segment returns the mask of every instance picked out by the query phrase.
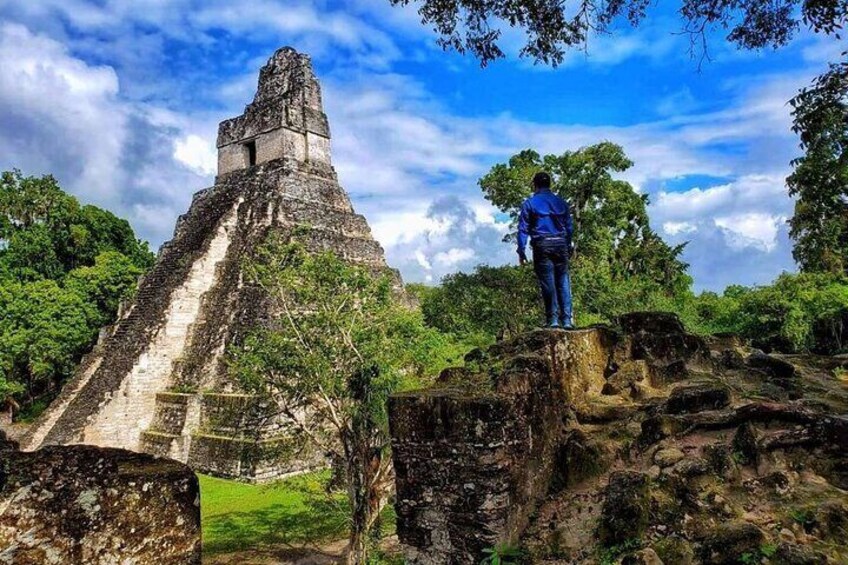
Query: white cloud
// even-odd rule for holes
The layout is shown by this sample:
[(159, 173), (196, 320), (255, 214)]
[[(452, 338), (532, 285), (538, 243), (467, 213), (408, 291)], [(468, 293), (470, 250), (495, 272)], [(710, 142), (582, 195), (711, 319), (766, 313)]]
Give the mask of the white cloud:
[[(118, 79), (112, 68), (89, 65), (71, 56), (61, 44), (47, 37), (33, 34), (24, 26), (7, 23), (0, 25), (0, 104), (4, 109), (0, 122), (0, 152), (6, 165), (48, 171), (58, 159), (74, 171), (80, 185), (96, 198), (110, 200), (112, 188), (109, 179), (120, 160), (128, 116), (117, 100)], [(20, 157), (13, 162), (9, 162), (13, 155)]]
[(202, 175), (214, 175), (217, 170), (217, 149), (214, 144), (208, 140), (194, 134), (190, 134), (184, 137), (176, 139), (174, 143), (174, 148), (173, 157), (178, 161), (184, 164), (192, 170)]
[(778, 224), (785, 223), (786, 218), (782, 216), (775, 216), (758, 212), (741, 213), (727, 216), (716, 217), (714, 221), (717, 226), (741, 237), (728, 240), (730, 245), (737, 248), (743, 248), (753, 245), (758, 246), (767, 252), (774, 250), (777, 244)]
[(665, 233), (673, 236), (679, 234), (691, 233), (697, 230), (697, 226), (690, 222), (680, 221), (682, 222), (670, 222), (662, 223), (662, 228)]
[(0, 26), (0, 105), (4, 109), (0, 118), (0, 168), (18, 167), (28, 174), (53, 174), (65, 188), (85, 202), (105, 207), (129, 219), (139, 235), (157, 244), (171, 234), (176, 216), (184, 210), (193, 192), (208, 182), (208, 176), (193, 174), (172, 159), (172, 136), (179, 136), (178, 122), (170, 112), (127, 102), (121, 98), (118, 77), (112, 67), (89, 64), (73, 56), (63, 44), (42, 34), (35, 34), (22, 25), (5, 23)]
[(848, 49), (848, 45), (832, 38), (820, 35), (814, 35), (811, 37), (805, 37), (807, 45), (802, 48), (802, 55), (805, 61), (812, 63), (830, 63), (840, 60)]
[(475, 256), (474, 250), (469, 248), (450, 248), (449, 250), (436, 253), (434, 257), (435, 262), (445, 267), (452, 267), (461, 262), (471, 259)]

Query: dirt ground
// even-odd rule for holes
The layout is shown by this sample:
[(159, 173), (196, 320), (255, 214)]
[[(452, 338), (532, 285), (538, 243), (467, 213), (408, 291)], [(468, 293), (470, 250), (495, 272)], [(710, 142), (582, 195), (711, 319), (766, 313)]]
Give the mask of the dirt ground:
[(339, 540), (319, 547), (279, 548), (270, 548), (215, 555), (210, 557), (204, 556), (203, 565), (328, 565), (340, 562), (347, 544), (347, 540)]
[[(203, 565), (330, 565), (342, 562), (347, 544), (347, 540), (338, 540), (317, 546), (275, 548), (267, 548), (203, 557)], [(396, 537), (392, 536), (385, 539), (381, 546), (384, 551), (393, 552), (399, 552), (400, 548)]]

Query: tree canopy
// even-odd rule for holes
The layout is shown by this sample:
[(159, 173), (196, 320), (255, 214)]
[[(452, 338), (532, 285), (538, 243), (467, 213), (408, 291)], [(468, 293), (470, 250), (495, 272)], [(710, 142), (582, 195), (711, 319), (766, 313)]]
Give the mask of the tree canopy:
[(816, 79), (811, 87), (802, 90), (791, 102), (794, 120), (793, 130), (799, 135), (804, 155), (793, 162), (794, 171), (787, 179), (790, 194), (797, 197), (794, 214), (790, 222), (790, 234), (795, 241), (794, 257), (804, 272), (848, 273), (848, 62), (831, 65), (829, 72)]
[(25, 409), (40, 399), (49, 399), (65, 379), (72, 374), (80, 358), (95, 342), (100, 328), (114, 321), (120, 300), (133, 291), (138, 278), (152, 263), (154, 258), (146, 243), (138, 240), (128, 222), (92, 205), (80, 205), (76, 198), (64, 192), (53, 177), (25, 177), (18, 170), (0, 174), (0, 318), (4, 322), (0, 328), (0, 401), (16, 394)]
[(260, 286), (271, 299), (273, 315), (268, 327), (258, 328), (240, 345), (231, 349), (232, 371), (246, 389), (270, 399), (291, 422), (303, 440), (313, 443), (342, 467), (351, 511), (351, 533), (348, 563), (368, 563), (369, 535), (391, 490), (393, 478), (389, 448), (387, 401), (390, 393), (421, 384), (423, 376), (435, 374), (446, 362), (442, 355), (451, 348), (446, 337), (424, 326), (421, 314), (401, 303), (389, 277), (376, 274), (366, 267), (351, 265), (329, 252), (309, 255), (294, 237), (273, 236), (248, 265), (249, 281)]
[[(580, 0), (576, 3), (557, 0), (421, 0), (418, 12), (424, 25), (431, 26), (439, 36), (438, 42), (443, 48), (472, 53), (484, 65), (504, 56), (500, 44), (503, 26), (518, 27), (525, 32), (526, 42), (520, 51), (520, 56), (530, 58), (536, 62), (555, 66), (562, 63), (568, 50), (585, 46), (590, 33), (610, 33), (619, 22), (638, 27), (647, 18), (653, 3), (648, 0)], [(691, 36), (693, 49), (705, 50), (707, 33), (714, 29), (726, 30), (726, 39), (741, 48), (756, 49), (785, 46), (802, 27), (828, 35), (837, 35), (848, 20), (848, 4), (843, 0), (680, 0), (678, 11), (683, 25), (679, 30)], [(395, 6), (420, 3), (411, 0), (388, 0)]]
[(552, 176), (552, 190), (570, 203), (575, 225), (574, 239), (577, 251), (576, 269), (594, 269), (599, 277), (605, 275), (616, 282), (638, 276), (670, 291), (689, 287), (691, 280), (686, 273), (687, 266), (680, 258), (684, 245), (669, 246), (651, 229), (647, 213), (648, 195), (638, 194), (629, 183), (615, 178), (614, 173), (624, 172), (632, 166), (622, 147), (607, 141), (558, 155), (541, 156), (533, 150), (525, 150), (511, 157), (508, 162), (495, 165), (479, 182), (485, 197), (511, 218), (515, 227), (522, 202), (532, 194), (532, 176), (541, 169), (547, 171)]

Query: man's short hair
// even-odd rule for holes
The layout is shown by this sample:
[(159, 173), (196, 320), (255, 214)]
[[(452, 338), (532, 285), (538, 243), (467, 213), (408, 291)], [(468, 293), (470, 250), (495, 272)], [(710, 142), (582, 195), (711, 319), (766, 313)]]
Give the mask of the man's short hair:
[(551, 188), (551, 179), (550, 175), (546, 172), (542, 171), (535, 174), (532, 181), (535, 188)]

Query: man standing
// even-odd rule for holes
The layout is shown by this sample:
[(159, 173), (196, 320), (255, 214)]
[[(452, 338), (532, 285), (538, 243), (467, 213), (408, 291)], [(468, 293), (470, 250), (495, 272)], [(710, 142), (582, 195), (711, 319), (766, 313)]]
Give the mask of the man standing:
[(518, 231), (518, 248), (519, 262), (523, 265), (526, 261), (525, 248), (529, 237), (533, 251), (534, 268), (540, 287), (544, 303), (547, 327), (569, 329), (573, 329), (571, 288), (568, 268), (572, 250), (573, 224), (568, 204), (560, 197), (551, 192), (551, 176), (545, 172), (539, 172), (533, 178), (534, 194), (523, 203), (520, 213)]

